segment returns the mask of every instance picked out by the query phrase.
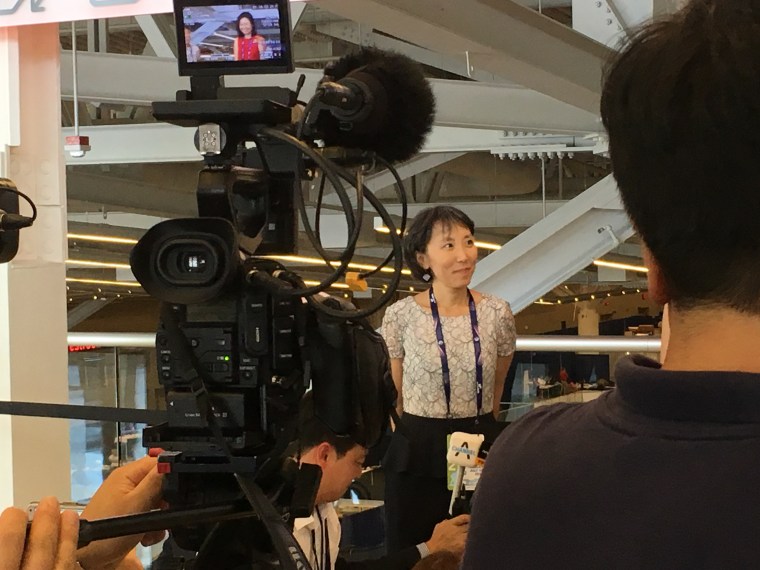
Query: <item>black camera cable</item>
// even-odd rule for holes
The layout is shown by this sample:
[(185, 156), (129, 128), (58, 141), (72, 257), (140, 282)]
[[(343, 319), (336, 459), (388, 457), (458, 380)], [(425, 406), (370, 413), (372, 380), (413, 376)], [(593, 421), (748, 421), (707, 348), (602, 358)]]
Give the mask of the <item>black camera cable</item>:
[[(357, 202), (362, 208), (357, 210), (356, 218), (352, 218), (353, 207), (346, 191), (335, 172), (333, 166), (315, 150), (291, 135), (275, 129), (268, 128), (262, 130), (262, 133), (287, 143), (297, 148), (317, 163), (336, 189), (349, 224), (350, 234), (347, 248), (338, 258), (339, 265), (335, 267), (332, 273), (315, 286), (289, 290), (271, 290), (272, 294), (281, 295), (309, 297), (325, 290), (343, 276), (353, 255), (361, 229), (363, 203), (359, 197)], [(325, 251), (317, 242), (316, 237), (307, 218), (303, 220), (306, 233), (320, 253)], [(299, 208), (305, 210), (302, 193), (297, 193), (296, 197), (299, 202)], [(326, 259), (326, 263), (331, 267), (330, 261)]]
[(8, 231), (19, 230), (30, 226), (36, 221), (38, 213), (36, 205), (29, 196), (18, 190), (13, 182), (6, 178), (0, 178), (0, 192), (9, 192), (17, 195), (24, 199), (30, 206), (32, 210), (32, 216), (29, 217), (18, 214), (10, 213), (0, 209), (0, 231)]
[[(402, 207), (402, 215), (399, 230), (402, 240), (405, 233), (408, 216), (408, 200), (403, 182), (396, 168), (389, 162), (379, 156), (375, 156), (376, 160), (386, 168), (391, 173), (395, 180), (394, 188), (396, 192)], [(360, 277), (365, 279), (379, 272), (389, 264), (395, 252), (391, 251), (381, 263), (373, 270), (360, 274)]]

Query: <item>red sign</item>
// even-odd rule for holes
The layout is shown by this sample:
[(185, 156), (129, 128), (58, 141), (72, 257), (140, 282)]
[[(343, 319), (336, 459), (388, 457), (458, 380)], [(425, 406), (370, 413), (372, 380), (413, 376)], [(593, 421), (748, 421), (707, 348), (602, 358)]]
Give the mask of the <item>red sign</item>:
[(69, 353), (83, 352), (95, 350), (98, 350), (102, 347), (91, 345), (83, 345), (81, 346), (69, 346), (68, 349)]

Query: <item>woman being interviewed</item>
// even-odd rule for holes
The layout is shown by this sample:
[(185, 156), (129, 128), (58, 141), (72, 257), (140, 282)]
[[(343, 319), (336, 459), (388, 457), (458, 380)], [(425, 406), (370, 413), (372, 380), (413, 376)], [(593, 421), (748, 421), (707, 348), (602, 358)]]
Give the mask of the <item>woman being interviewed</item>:
[(392, 376), (399, 394), (399, 414), (403, 414), (402, 427), (394, 432), (384, 463), (386, 478), (385, 504), (387, 521), (386, 532), (389, 553), (428, 540), (437, 523), (446, 518), (451, 494), (447, 487), (447, 435), (455, 431), (486, 434), (499, 429), (495, 424), (506, 376), (515, 348), (515, 319), (506, 301), (468, 289), (478, 256), (474, 238), (474, 223), (464, 212), (449, 206), (438, 206), (421, 211), (414, 219), (404, 240), (404, 251), (407, 264), (416, 277), (432, 284), (429, 290), (393, 303), (385, 313), (382, 330), (391, 358)]
[(262, 59), (266, 46), (266, 39), (257, 33), (253, 16), (250, 12), (242, 12), (237, 19), (236, 26), (238, 36), (233, 43), (233, 55), (235, 61), (256, 61)]

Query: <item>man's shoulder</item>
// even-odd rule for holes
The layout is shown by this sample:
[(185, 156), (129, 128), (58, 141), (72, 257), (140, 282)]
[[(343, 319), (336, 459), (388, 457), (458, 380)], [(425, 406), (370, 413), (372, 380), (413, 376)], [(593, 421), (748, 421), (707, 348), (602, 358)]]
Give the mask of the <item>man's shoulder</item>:
[(584, 404), (564, 402), (538, 406), (510, 425), (505, 434), (528, 431), (541, 430), (541, 434), (547, 430), (562, 429), (565, 424), (569, 422), (575, 423), (595, 416), (595, 408), (603, 403), (603, 396)]
[(573, 434), (593, 425), (598, 426), (598, 409), (606, 405), (604, 395), (594, 401), (583, 404), (571, 403), (560, 403), (538, 407), (507, 427), (499, 436), (489, 452), (488, 463), (492, 464), (504, 461), (513, 466), (518, 459), (540, 458), (543, 462), (546, 447), (552, 447), (567, 441)]

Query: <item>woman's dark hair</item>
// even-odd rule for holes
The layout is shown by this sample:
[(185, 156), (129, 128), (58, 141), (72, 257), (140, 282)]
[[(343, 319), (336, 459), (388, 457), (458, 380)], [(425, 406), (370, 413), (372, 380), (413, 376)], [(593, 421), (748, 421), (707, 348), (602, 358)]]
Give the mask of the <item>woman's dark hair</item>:
[(429, 273), (417, 262), (417, 254), (426, 252), (432, 236), (433, 229), (438, 223), (442, 224), (444, 230), (448, 230), (453, 226), (461, 226), (467, 228), (473, 236), (475, 232), (475, 225), (471, 218), (464, 212), (451, 206), (437, 206), (423, 210), (417, 214), (410, 224), (403, 241), (404, 256), (408, 267), (416, 278), (425, 281), (425, 276)]
[(760, 212), (760, 178), (757, 167), (760, 150), (760, 0), (693, 0), (680, 12), (644, 27), (619, 54), (614, 57), (606, 72), (601, 101), (601, 116), (609, 136), (609, 149), (615, 176), (625, 208), (660, 269), (671, 302), (684, 310), (704, 305), (723, 306), (760, 315), (760, 233), (757, 229)]
[(251, 35), (254, 36), (257, 34), (255, 21), (252, 14), (247, 11), (240, 13), (237, 19), (236, 24), (237, 32), (239, 37), (244, 37), (244, 35), (241, 31), (240, 27), (240, 23), (243, 18), (247, 18), (251, 22), (252, 28)]
[(313, 392), (307, 392), (304, 396), (301, 403), (299, 412), (298, 433), (298, 440), (301, 454), (325, 442), (329, 443), (336, 451), (337, 457), (341, 458), (358, 444), (348, 436), (339, 436), (326, 425), (315, 413), (313, 396)]

